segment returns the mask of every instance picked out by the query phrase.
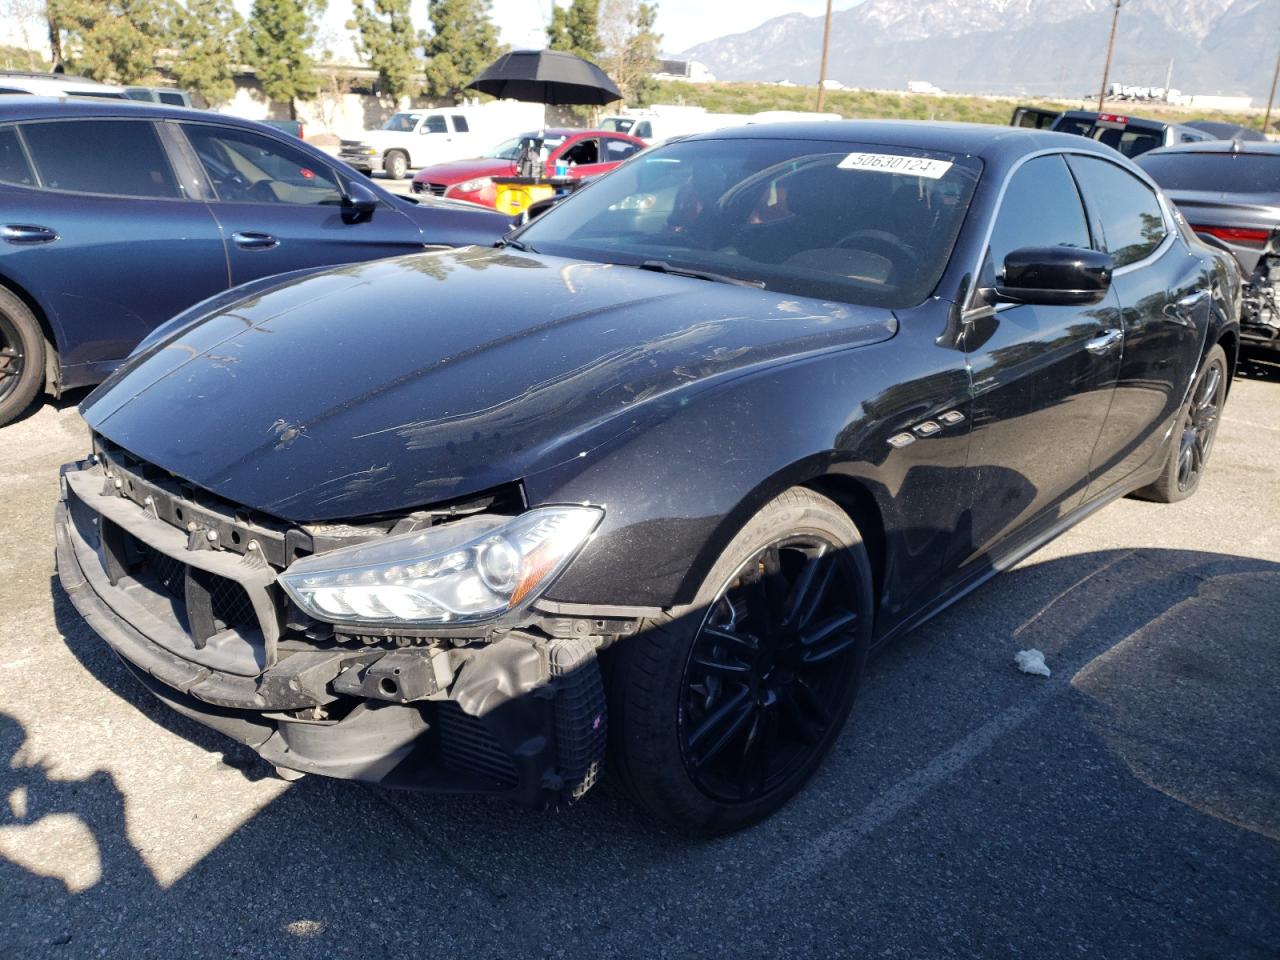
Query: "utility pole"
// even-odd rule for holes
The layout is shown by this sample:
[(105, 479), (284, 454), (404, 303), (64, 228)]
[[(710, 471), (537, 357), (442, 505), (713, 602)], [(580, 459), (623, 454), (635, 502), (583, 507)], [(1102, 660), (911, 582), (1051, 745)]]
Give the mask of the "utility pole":
[(1098, 102), (1098, 113), (1103, 112), (1109, 79), (1109, 74), (1117, 26), (1118, 16), (1123, 0), (1114, 0), (1114, 8), (1101, 85)]
[(1272, 81), (1262, 128), (1264, 135), (1266, 135), (1270, 121), (1273, 104), (1277, 88), (1277, 81), (1280, 80), (1280, 55), (1278, 55), (1275, 70)]
[(819, 76), (817, 102), (817, 111), (822, 113), (825, 97), (825, 85), (827, 77), (828, 54), (832, 12), (832, 0), (827, 0), (826, 7)]

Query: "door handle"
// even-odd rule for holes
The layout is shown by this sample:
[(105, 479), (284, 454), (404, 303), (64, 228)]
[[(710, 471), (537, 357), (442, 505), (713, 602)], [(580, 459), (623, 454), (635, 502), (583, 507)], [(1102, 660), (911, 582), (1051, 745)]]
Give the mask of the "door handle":
[(0, 229), (0, 234), (6, 242), (13, 244), (33, 244), (48, 243), (59, 239), (57, 232), (50, 228), (38, 225), (22, 224), (5, 224)]
[(1176, 301), (1165, 305), (1163, 312), (1166, 317), (1185, 326), (1194, 326), (1194, 321), (1190, 315), (1192, 311), (1202, 303), (1209, 295), (1208, 291), (1202, 289), (1182, 297)]
[(232, 239), (238, 246), (244, 249), (270, 249), (276, 247), (280, 241), (274, 236), (266, 233), (256, 232), (237, 232), (232, 234)]
[(1123, 340), (1123, 332), (1118, 329), (1109, 329), (1086, 343), (1086, 350), (1096, 355), (1104, 355), (1115, 345)]

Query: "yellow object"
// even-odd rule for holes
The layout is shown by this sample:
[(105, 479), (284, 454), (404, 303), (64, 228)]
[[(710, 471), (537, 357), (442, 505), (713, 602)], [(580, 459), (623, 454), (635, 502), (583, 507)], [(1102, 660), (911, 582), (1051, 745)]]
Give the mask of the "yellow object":
[(555, 195), (555, 187), (547, 183), (507, 183), (495, 181), (495, 206), (498, 211), (512, 217), (520, 215), (532, 204)]

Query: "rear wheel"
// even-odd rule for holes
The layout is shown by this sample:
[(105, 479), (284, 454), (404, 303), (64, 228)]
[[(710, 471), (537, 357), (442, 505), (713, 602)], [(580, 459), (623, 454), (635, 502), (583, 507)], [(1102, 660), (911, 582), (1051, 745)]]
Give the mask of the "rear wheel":
[(614, 666), (610, 729), (614, 761), (633, 797), (663, 821), (696, 832), (717, 833), (745, 827), (773, 813), (801, 788), (827, 754), (850, 710), (869, 646), (872, 612), (870, 567), (864, 545), (850, 519), (832, 501), (805, 488), (793, 488), (768, 504), (746, 524), (713, 566), (689, 614), (650, 623), (640, 636), (621, 641)]
[(9, 422), (28, 408), (44, 381), (45, 351), (44, 338), (38, 322), (28, 307), (9, 291), (0, 289), (0, 427)]
[(388, 178), (395, 180), (404, 179), (408, 169), (407, 157), (399, 151), (392, 151), (384, 157), (383, 169)]
[(1198, 487), (1214, 444), (1228, 385), (1228, 370), (1226, 354), (1221, 345), (1215, 345), (1210, 351), (1197, 377), (1177, 425), (1163, 473), (1156, 482), (1136, 493), (1139, 498), (1166, 503), (1176, 502), (1191, 496)]

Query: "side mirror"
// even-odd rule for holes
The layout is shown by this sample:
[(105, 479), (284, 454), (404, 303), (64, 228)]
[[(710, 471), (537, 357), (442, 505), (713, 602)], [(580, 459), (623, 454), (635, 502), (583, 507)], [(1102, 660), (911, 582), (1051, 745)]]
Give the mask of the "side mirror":
[(1002, 276), (995, 287), (982, 291), (988, 303), (1036, 304), (1045, 305), (1090, 305), (1100, 302), (1109, 290), (1113, 269), (1113, 258), (1108, 254), (1093, 250), (1067, 246), (1022, 247), (1006, 255)]
[(371, 219), (380, 202), (379, 197), (366, 185), (352, 179), (348, 185), (347, 191), (341, 202), (343, 222), (350, 224), (355, 224)]
[(523, 222), (527, 222), (540, 216), (565, 198), (568, 194), (548, 197), (530, 204), (524, 215)]

